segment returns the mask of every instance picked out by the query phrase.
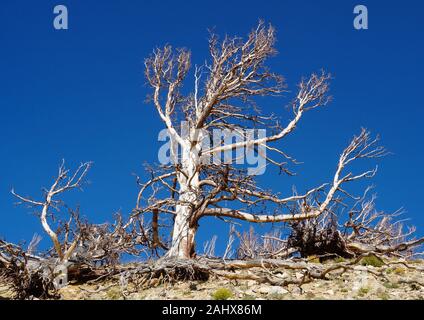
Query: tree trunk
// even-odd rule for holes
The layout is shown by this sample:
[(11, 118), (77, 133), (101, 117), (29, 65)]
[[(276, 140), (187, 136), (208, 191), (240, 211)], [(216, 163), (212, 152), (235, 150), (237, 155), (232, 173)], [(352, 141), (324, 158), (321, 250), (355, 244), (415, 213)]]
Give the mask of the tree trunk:
[(193, 211), (193, 206), (197, 200), (197, 198), (200, 193), (198, 167), (200, 161), (198, 156), (199, 152), (200, 144), (194, 144), (188, 141), (187, 145), (182, 148), (182, 169), (185, 174), (178, 174), (179, 190), (179, 203), (176, 207), (176, 214), (173, 228), (172, 245), (166, 256), (170, 258), (189, 259), (193, 257), (195, 244), (195, 237), (197, 230), (197, 222), (193, 221), (194, 212)]
[(194, 254), (195, 248), (194, 242), (197, 229), (197, 226), (190, 226), (190, 217), (186, 213), (187, 209), (191, 208), (184, 207), (176, 216), (173, 231), (173, 235), (172, 244), (170, 249), (167, 253), (167, 257), (172, 258), (184, 259), (188, 259), (192, 258)]

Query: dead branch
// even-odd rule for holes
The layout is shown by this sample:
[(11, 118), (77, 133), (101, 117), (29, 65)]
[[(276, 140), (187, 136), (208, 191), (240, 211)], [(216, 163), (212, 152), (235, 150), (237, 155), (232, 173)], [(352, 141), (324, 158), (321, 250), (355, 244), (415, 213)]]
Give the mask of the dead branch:
[(75, 239), (75, 244), (70, 246), (66, 251), (63, 251), (63, 247), (60, 242), (57, 233), (53, 231), (48, 221), (48, 218), (51, 214), (51, 209), (55, 208), (59, 205), (59, 201), (55, 199), (55, 197), (71, 189), (81, 188), (83, 181), (89, 170), (92, 164), (89, 162), (81, 164), (73, 174), (64, 166), (64, 161), (63, 161), (59, 168), (58, 175), (51, 187), (45, 191), (44, 200), (40, 201), (36, 201), (18, 194), (12, 189), (11, 193), (22, 202), (35, 207), (41, 207), (40, 220), (43, 228), (53, 242), (54, 248), (61, 262), (68, 260), (75, 248), (76, 243), (79, 239)]

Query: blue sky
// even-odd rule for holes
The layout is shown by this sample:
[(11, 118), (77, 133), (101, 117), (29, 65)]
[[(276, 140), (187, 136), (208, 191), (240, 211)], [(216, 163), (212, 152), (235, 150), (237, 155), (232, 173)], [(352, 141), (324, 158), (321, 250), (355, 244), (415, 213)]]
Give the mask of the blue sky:
[[(152, 106), (144, 102), (148, 90), (143, 77), (143, 60), (155, 47), (167, 44), (191, 49), (194, 63), (201, 64), (207, 57), (207, 28), (214, 28), (218, 34), (245, 35), (262, 18), (277, 28), (279, 56), (269, 61), (274, 70), (285, 76), (292, 91), (300, 78), (323, 68), (334, 75), (331, 92), (335, 100), (325, 109), (307, 114), (295, 133), (285, 143), (288, 151), (304, 164), (296, 168), (298, 176), (294, 179), (269, 173), (261, 178), (262, 183), (288, 195), (293, 184), (299, 185), (299, 191), (329, 180), (334, 170), (338, 156), (353, 134), (358, 133), (361, 125), (381, 135), (382, 143), (394, 154), (379, 162), (379, 174), (374, 180), (380, 209), (391, 211), (404, 207), (413, 224), (423, 233), (424, 217), (421, 211), (424, 174), (421, 168), (423, 157), (422, 130), (422, 83), (424, 47), (422, 39), (424, 24), (422, 17), (424, 6), (420, 1), (272, 1), (144, 1), (28, 1), (3, 0), (0, 12), (0, 234), (11, 241), (29, 240), (35, 231), (42, 234), (37, 218), (26, 207), (16, 207), (10, 192), (12, 186), (25, 195), (41, 196), (41, 187), (50, 185), (62, 157), (72, 166), (87, 160), (95, 161), (89, 176), (91, 184), (81, 193), (71, 194), (68, 200), (73, 204), (80, 203), (84, 215), (94, 222), (108, 221), (116, 210), (128, 212), (134, 207), (137, 190), (132, 172), (143, 173), (142, 163), (157, 161), (158, 133), (163, 127)], [(209, 219), (200, 223), (199, 244), (215, 233), (223, 243), (227, 228)], [(366, 4), (369, 10), (369, 29), (361, 31), (353, 29), (353, 7), (358, 4)], [(69, 11), (69, 30), (58, 31), (53, 28), (53, 6), (65, 4)], [(290, 92), (286, 98), (268, 100), (263, 109), (279, 113), (286, 119), (283, 107), (290, 97)]]

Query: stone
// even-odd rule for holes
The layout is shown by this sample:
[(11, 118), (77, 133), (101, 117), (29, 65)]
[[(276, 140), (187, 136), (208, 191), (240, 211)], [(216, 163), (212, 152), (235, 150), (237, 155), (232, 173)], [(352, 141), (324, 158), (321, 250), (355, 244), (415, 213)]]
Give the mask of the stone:
[(290, 277), (290, 275), (288, 273), (284, 272), (280, 273), (279, 273), (275, 275), (277, 277), (281, 279), (286, 279)]
[(292, 288), (291, 292), (292, 294), (296, 294), (300, 295), (304, 292), (303, 291), (300, 287), (296, 286)]
[(260, 294), (277, 295), (281, 295), (289, 293), (287, 292), (289, 291), (284, 288), (279, 286), (262, 286), (258, 288), (257, 292), (262, 293)]
[(304, 276), (304, 274), (299, 272), (296, 272), (295, 275), (296, 279), (302, 279)]
[(369, 274), (365, 274), (363, 273), (355, 279), (353, 281), (352, 288), (352, 292), (357, 293), (363, 288), (367, 288), (371, 291), (376, 292), (380, 289), (384, 289), (383, 285), (372, 276)]
[(255, 291), (251, 289), (248, 289), (243, 292), (247, 295), (254, 296), (255, 295)]
[(289, 293), (289, 291), (282, 287), (278, 286), (272, 286), (268, 288), (270, 289), (269, 290), (268, 294), (273, 295), (283, 295)]
[(266, 286), (263, 286), (259, 287), (256, 291), (259, 293), (264, 294), (268, 294), (269, 292), (269, 287)]
[(252, 287), (256, 285), (258, 283), (254, 280), (248, 280), (247, 282), (247, 286), (250, 287)]

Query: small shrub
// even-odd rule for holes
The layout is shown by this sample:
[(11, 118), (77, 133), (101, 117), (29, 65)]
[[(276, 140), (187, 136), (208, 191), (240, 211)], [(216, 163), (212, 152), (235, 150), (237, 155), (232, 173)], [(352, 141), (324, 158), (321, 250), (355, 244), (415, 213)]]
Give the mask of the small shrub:
[(384, 262), (379, 258), (373, 255), (372, 255), (365, 257), (361, 259), (360, 263), (362, 264), (360, 265), (367, 266), (380, 267), (384, 265)]
[(308, 259), (308, 262), (313, 263), (321, 263), (320, 258), (314, 255), (313, 255), (311, 256), (310, 256), (306, 259)]
[(393, 272), (398, 275), (402, 275), (406, 273), (406, 270), (404, 268), (398, 267), (394, 269)]
[(257, 298), (253, 296), (248, 294), (244, 294), (242, 298), (242, 300), (254, 300)]
[(334, 259), (334, 262), (337, 263), (341, 263), (347, 261), (342, 257), (338, 257)]
[(219, 288), (212, 294), (212, 298), (215, 300), (227, 300), (233, 296), (233, 294), (230, 289), (224, 288)]
[(106, 295), (109, 300), (118, 300), (122, 298), (122, 293), (120, 289), (121, 288), (114, 287), (116, 288), (112, 288), (108, 291), (107, 291)]
[(358, 295), (362, 297), (369, 293), (370, 289), (371, 288), (365, 287), (363, 287), (359, 289), (358, 294)]

